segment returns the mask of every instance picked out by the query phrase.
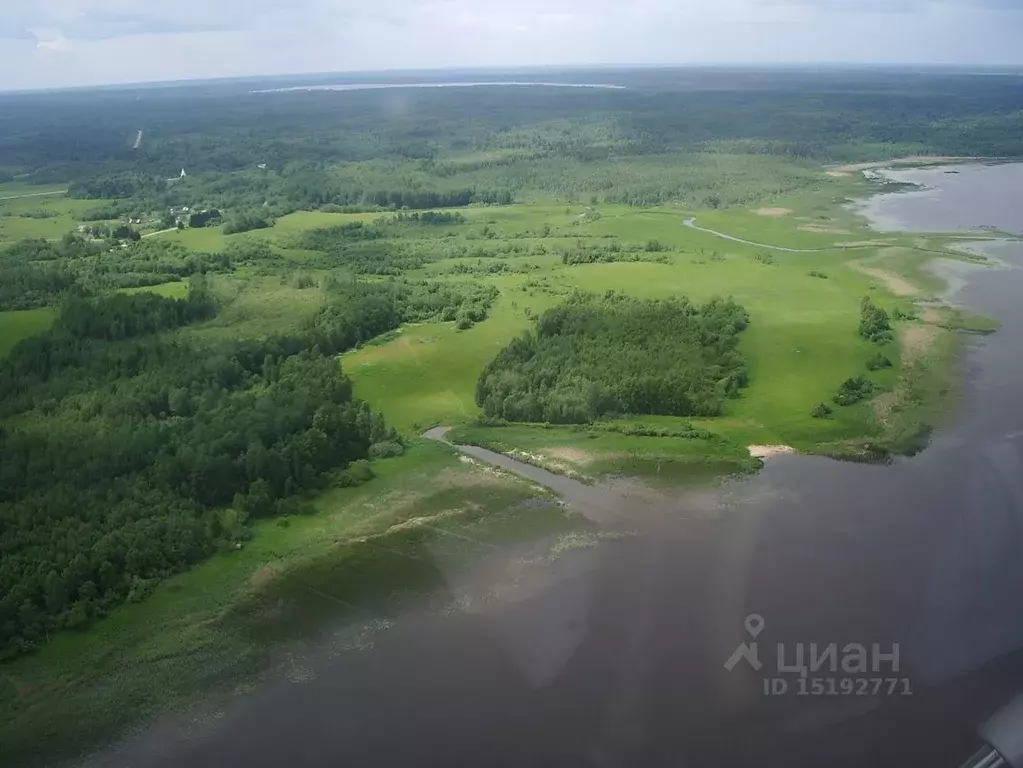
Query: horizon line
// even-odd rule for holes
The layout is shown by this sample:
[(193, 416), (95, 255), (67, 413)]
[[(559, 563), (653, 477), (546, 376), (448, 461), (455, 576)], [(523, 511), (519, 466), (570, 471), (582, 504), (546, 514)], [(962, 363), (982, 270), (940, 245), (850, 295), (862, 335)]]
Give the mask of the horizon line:
[(1023, 76), (1023, 63), (987, 64), (957, 64), (933, 62), (852, 62), (820, 61), (816, 62), (701, 62), (500, 65), (473, 65), (425, 68), (372, 69), (329, 70), (270, 74), (264, 73), (163, 80), (133, 81), (79, 85), (20, 88), (0, 88), (0, 95), (23, 95), (117, 89), (137, 89), (255, 81), (284, 80), (299, 80), (307, 78), (368, 76), (385, 77), (400, 75), (429, 75), (449, 73), (499, 73), (596, 71), (712, 69), (727, 70), (797, 70), (825, 68), (831, 70), (892, 70), (919, 69), (992, 75)]

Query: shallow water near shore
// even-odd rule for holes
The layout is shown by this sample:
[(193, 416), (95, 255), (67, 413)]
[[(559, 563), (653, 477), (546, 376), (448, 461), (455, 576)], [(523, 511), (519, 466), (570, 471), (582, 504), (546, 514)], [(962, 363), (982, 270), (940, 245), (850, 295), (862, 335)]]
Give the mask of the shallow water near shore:
[[(89, 761), (90, 765), (179, 766), (465, 765), (572, 766), (955, 765), (975, 748), (971, 728), (1010, 693), (1023, 688), (1023, 615), (1018, 610), (1023, 574), (1023, 326), (1023, 243), (991, 243), (980, 245), (1002, 260), (1001, 268), (939, 265), (938, 274), (951, 278), (950, 299), (1001, 321), (1003, 330), (989, 337), (965, 336), (963, 359), (967, 380), (961, 404), (921, 455), (885, 466), (844, 463), (818, 457), (783, 455), (771, 459), (756, 477), (728, 482), (713, 493), (664, 498), (637, 497), (591, 486), (562, 488), (568, 500), (601, 529), (630, 536), (570, 553), (531, 578), (508, 599), (472, 609), (444, 611), (412, 606), (375, 634), (372, 643), (340, 655), (320, 654), (310, 645), (303, 679), (267, 683), (198, 726), (169, 722)], [(799, 676), (779, 668), (778, 646), (789, 664), (812, 644), (876, 644), (886, 654), (898, 643), (899, 670), (870, 675), (909, 681), (889, 694), (800, 693)], [(742, 662), (730, 672), (724, 664), (736, 649), (754, 641), (759, 648), (760, 671)], [(910, 230), (933, 228), (933, 213), (918, 219), (903, 207), (900, 224)], [(979, 200), (965, 226), (997, 225)], [(787, 681), (785, 694), (764, 694), (768, 677)], [(541, 482), (537, 469), (506, 465)], [(937, 173), (935, 185), (964, 175)]]

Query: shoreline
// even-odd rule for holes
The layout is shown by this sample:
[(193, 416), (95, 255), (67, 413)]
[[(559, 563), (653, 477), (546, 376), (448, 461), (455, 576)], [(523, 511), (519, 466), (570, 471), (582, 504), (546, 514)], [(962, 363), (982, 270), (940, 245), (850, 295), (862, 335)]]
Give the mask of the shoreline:
[[(968, 385), (966, 371), (962, 369), (965, 338), (970, 335), (995, 333), (1001, 328), (999, 321), (980, 313), (984, 310), (956, 298), (969, 284), (969, 275), (988, 269), (1012, 268), (1010, 264), (990, 252), (991, 245), (1023, 242), (1023, 236), (988, 227), (965, 230), (940, 231), (916, 229), (895, 226), (880, 228), (876, 208), (884, 198), (894, 198), (907, 194), (932, 192), (941, 188), (940, 184), (894, 179), (914, 188), (892, 192), (883, 192), (855, 202), (850, 207), (874, 232), (935, 238), (942, 250), (918, 248), (930, 255), (919, 264), (919, 268), (941, 283), (941, 289), (935, 296), (926, 298), (917, 289), (911, 303), (921, 312), (922, 328), (938, 329), (930, 345), (939, 351), (908, 362), (913, 367), (900, 377), (898, 387), (889, 394), (896, 402), (908, 398), (916, 404), (909, 407), (910, 416), (903, 419), (903, 429), (917, 421), (914, 411), (920, 414), (917, 436), (909, 434), (906, 455), (912, 456), (930, 446), (933, 433), (957, 418)], [(945, 165), (971, 165), (980, 160), (995, 161), (991, 158), (950, 158), (934, 158), (926, 170), (935, 170)], [(904, 431), (888, 435), (897, 443), (908, 437)]]
[(916, 171), (935, 172), (947, 167), (957, 170), (943, 172), (947, 174), (958, 175), (964, 170), (991, 168), (1003, 166), (1023, 165), (1023, 160), (1007, 158), (935, 158), (941, 162), (911, 165), (906, 162), (904, 168), (893, 167), (898, 162), (876, 166), (877, 176), (881, 178), (884, 185), (901, 188), (887, 191), (883, 189), (867, 198), (851, 201), (849, 206), (852, 211), (867, 220), (869, 229), (879, 234), (921, 235), (961, 239), (971, 239), (1016, 240), (1023, 239), (1023, 230), (1016, 232), (993, 225), (956, 226), (949, 229), (933, 228), (908, 228), (891, 214), (883, 221), (878, 209), (885, 205), (887, 200), (900, 197), (935, 193), (942, 189), (942, 185), (934, 180), (900, 179), (894, 174), (904, 174)]
[(998, 162), (998, 158), (973, 157), (965, 156), (935, 156), (918, 155), (893, 158), (888, 160), (827, 166), (827, 175), (836, 175), (847, 176), (854, 173), (868, 170), (881, 169), (894, 165), (913, 166), (930, 166), (948, 164), (963, 164), (973, 162), (993, 161)]

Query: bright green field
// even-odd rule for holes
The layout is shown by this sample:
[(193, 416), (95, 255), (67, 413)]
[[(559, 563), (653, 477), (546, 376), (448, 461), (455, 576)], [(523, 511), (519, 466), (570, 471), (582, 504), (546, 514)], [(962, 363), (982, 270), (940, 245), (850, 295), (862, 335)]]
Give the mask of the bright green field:
[[(80, 222), (76, 220), (75, 216), (85, 210), (96, 207), (96, 201), (71, 199), (58, 195), (46, 195), (4, 200), (0, 200), (0, 244), (28, 238), (58, 239), (68, 233), (76, 231)], [(3, 191), (0, 185), (0, 198)]]
[[(612, 236), (624, 243), (643, 243), (653, 238), (673, 248), (672, 263), (603, 263), (564, 267), (555, 256), (527, 258), (545, 268), (529, 275), (473, 276), (497, 285), (502, 292), (488, 320), (464, 332), (448, 324), (434, 323), (405, 328), (396, 340), (346, 354), (342, 363), (359, 392), (401, 429), (419, 429), (436, 423), (463, 424), (479, 415), (473, 395), (479, 372), (503, 345), (531, 324), (523, 310), (543, 311), (573, 289), (600, 292), (614, 290), (649, 299), (683, 295), (701, 303), (715, 296), (732, 296), (747, 308), (752, 322), (739, 343), (750, 368), (751, 384), (739, 399), (730, 402), (724, 418), (703, 420), (699, 424), (742, 443), (781, 443), (808, 450), (873, 434), (872, 410), (865, 405), (836, 409), (833, 419), (812, 419), (809, 412), (818, 402), (829, 402), (843, 380), (866, 372), (865, 361), (879, 350), (896, 362), (900, 354), (894, 344), (882, 349), (858, 337), (859, 304), (867, 294), (889, 309), (901, 303), (878, 281), (850, 266), (850, 262), (867, 259), (909, 279), (920, 279), (919, 263), (933, 255), (900, 248), (889, 261), (883, 248), (839, 249), (818, 253), (770, 252), (770, 265), (755, 260), (765, 249), (729, 241), (681, 226), (682, 215), (666, 210), (637, 211), (621, 206), (598, 206), (599, 220), (580, 223), (576, 207), (566, 215), (563, 207), (523, 205), (476, 211), (503, 237), (533, 233), (554, 220), (552, 235)], [(867, 239), (870, 233), (849, 214), (837, 212), (849, 236), (802, 232), (799, 212), (776, 218), (739, 210), (698, 214), (698, 223), (762, 242), (804, 247), (827, 247), (828, 243)], [(898, 363), (890, 370), (868, 375), (884, 388), (893, 388), (899, 371)], [(440, 273), (449, 262), (441, 261), (423, 271), (428, 274)], [(809, 275), (810, 270), (826, 274), (827, 280)]]
[(0, 312), (0, 357), (4, 356), (21, 340), (47, 330), (54, 321), (54, 311), (47, 308), (39, 309), (8, 311)]
[(122, 289), (122, 293), (132, 294), (146, 292), (153, 293), (168, 298), (184, 298), (188, 293), (188, 283), (185, 281), (178, 281), (149, 286), (144, 286)]
[[(448, 424), (464, 422), (478, 415), (473, 393), (481, 368), (516, 334), (530, 325), (522, 310), (526, 306), (543, 304), (521, 295), (518, 309), (513, 307), (513, 299), (504, 295), (493, 309), (489, 319), (466, 331), (458, 331), (452, 323), (431, 323), (406, 326), (394, 341), (378, 346), (370, 345), (342, 357), (342, 367), (355, 383), (359, 395), (384, 412), (390, 422), (401, 430), (417, 430), (441, 423)], [(507, 292), (514, 295), (513, 281), (504, 280)]]

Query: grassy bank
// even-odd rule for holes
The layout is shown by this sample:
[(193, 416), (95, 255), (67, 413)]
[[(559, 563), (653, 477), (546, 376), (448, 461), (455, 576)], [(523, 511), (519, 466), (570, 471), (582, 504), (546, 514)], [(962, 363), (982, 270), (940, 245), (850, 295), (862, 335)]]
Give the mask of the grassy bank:
[(623, 420), (604, 424), (573, 426), (510, 424), (498, 426), (466, 425), (453, 429), (446, 437), (454, 443), (476, 445), (509, 455), (553, 472), (590, 482), (609, 476), (640, 476), (652, 482), (675, 486), (682, 484), (701, 483), (721, 476), (750, 471), (760, 467), (759, 461), (752, 459), (744, 446), (701, 430), (688, 430), (680, 419), (670, 426)]

